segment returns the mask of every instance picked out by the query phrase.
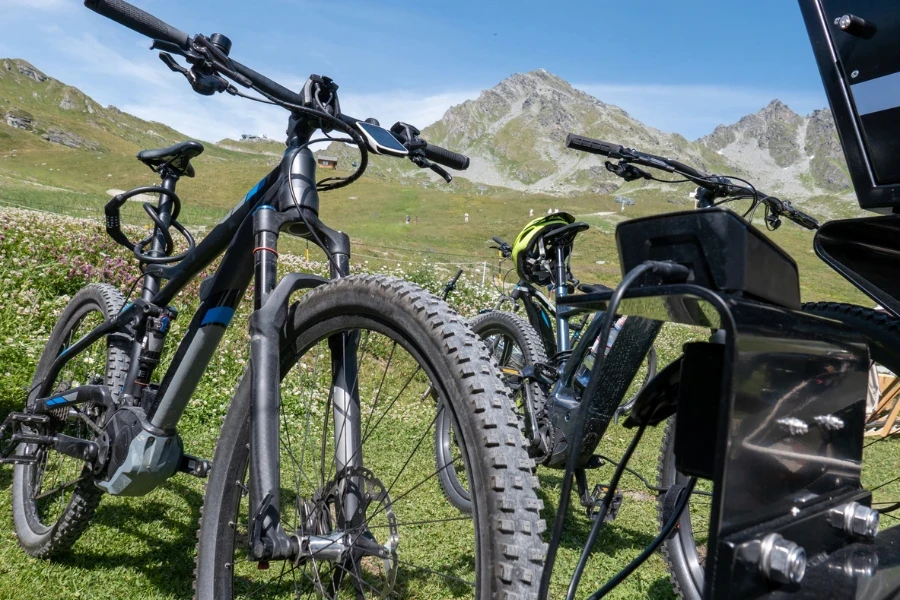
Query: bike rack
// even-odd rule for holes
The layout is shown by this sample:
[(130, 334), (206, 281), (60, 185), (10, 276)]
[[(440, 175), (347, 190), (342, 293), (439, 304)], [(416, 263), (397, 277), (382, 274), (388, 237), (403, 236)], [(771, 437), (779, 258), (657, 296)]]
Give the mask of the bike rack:
[[(871, 559), (859, 559), (860, 552), (869, 557), (875, 548), (887, 547), (884, 564), (897, 564), (900, 553), (888, 542), (900, 538), (900, 528), (875, 539), (889, 543), (868, 543), (877, 527), (877, 513), (870, 510), (871, 496), (860, 484), (868, 352), (863, 337), (838, 322), (690, 284), (644, 286), (626, 292), (618, 313), (726, 331), (725, 343), (692, 343), (686, 345), (678, 400), (675, 453), (680, 472), (714, 481), (705, 573), (705, 599), (732, 599), (793, 596), (812, 597), (814, 588), (821, 599), (823, 577), (874, 572)], [(598, 309), (611, 298), (611, 292), (560, 298), (560, 304)]]

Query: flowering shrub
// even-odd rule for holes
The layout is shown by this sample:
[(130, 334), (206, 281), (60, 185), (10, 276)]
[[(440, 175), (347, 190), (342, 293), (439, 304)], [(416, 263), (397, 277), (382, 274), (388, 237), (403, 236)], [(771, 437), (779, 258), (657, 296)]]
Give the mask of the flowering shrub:
[[(108, 237), (102, 225), (94, 221), (18, 209), (0, 208), (0, 364), (0, 414), (20, 408), (41, 352), (60, 313), (72, 296), (85, 285), (95, 282), (110, 283), (127, 295), (139, 275), (134, 257)], [(243, 371), (249, 348), (246, 320), (252, 308), (252, 299), (248, 293), (237, 310), (233, 327), (229, 328), (192, 401), (198, 410), (189, 410), (186, 417), (201, 419), (224, 415), (228, 400)], [(370, 270), (365, 262), (352, 265), (353, 273), (374, 273), (406, 278), (439, 295), (445, 282), (453, 273), (428, 263)], [(216, 270), (214, 264), (186, 287), (174, 304), (184, 316), (174, 323), (165, 358), (156, 373), (161, 376), (198, 303), (197, 298), (200, 281)], [(492, 303), (494, 292), (463, 274), (448, 302), (465, 317)], [(279, 262), (280, 273), (305, 272), (327, 276), (328, 263), (307, 260), (282, 252)], [(146, 229), (126, 228), (130, 238), (139, 239), (146, 235)]]

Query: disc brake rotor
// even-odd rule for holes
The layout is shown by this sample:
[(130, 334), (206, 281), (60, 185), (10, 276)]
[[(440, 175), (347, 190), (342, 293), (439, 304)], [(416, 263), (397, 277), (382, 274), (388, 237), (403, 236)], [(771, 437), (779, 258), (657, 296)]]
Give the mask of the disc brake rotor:
[[(399, 537), (396, 517), (393, 511), (389, 494), (383, 483), (366, 467), (347, 467), (334, 479), (318, 491), (309, 499), (297, 498), (297, 507), (301, 525), (295, 536), (299, 537), (301, 552), (295, 564), (322, 561), (351, 564), (357, 577), (361, 577), (364, 569), (369, 572), (364, 561), (368, 558), (379, 561), (383, 569), (384, 585), (376, 586), (366, 580), (365, 587), (386, 599), (394, 589), (398, 567), (397, 552)], [(356, 523), (361, 521), (360, 525), (343, 530), (337, 526), (342, 509), (342, 503), (349, 493), (356, 496), (358, 503)], [(374, 518), (385, 523), (377, 527), (378, 531), (386, 530), (380, 542), (369, 522)], [(329, 587), (316, 580), (315, 587), (320, 591)], [(318, 569), (313, 569), (313, 577), (319, 579)]]

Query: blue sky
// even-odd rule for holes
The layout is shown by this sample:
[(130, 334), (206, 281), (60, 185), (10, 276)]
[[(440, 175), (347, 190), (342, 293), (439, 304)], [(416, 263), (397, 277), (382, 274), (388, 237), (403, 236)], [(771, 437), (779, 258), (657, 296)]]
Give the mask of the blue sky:
[[(439, 118), (443, 112), (514, 73), (544, 68), (604, 101), (620, 106), (646, 124), (694, 139), (761, 108), (776, 96), (802, 115), (827, 105), (796, 0), (647, 0), (624, 2), (617, 0), (457, 0), (453, 2), (396, 0), (133, 0), (135, 4), (188, 33), (224, 33), (233, 40), (233, 57), (296, 89), (311, 72), (329, 75), (340, 84), (344, 111), (359, 117), (375, 116), (385, 125), (401, 119), (423, 126)], [(112, 104), (144, 118), (161, 121), (199, 139), (214, 140), (243, 133), (263, 133), (280, 138), (285, 124), (282, 111), (228, 97), (200, 98), (149, 51), (146, 39), (83, 8), (81, 0), (0, 0), (0, 56), (24, 58), (54, 77), (79, 88), (103, 104)]]

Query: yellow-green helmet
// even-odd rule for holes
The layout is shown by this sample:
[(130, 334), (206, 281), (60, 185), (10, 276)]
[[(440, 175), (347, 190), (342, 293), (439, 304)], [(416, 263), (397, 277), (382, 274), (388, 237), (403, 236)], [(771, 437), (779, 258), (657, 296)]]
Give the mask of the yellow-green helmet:
[(575, 222), (575, 217), (565, 212), (557, 212), (536, 219), (528, 223), (518, 235), (513, 245), (512, 256), (519, 277), (540, 285), (548, 285), (551, 281), (550, 273), (542, 267), (542, 263), (547, 257), (541, 242), (542, 236), (550, 231)]

